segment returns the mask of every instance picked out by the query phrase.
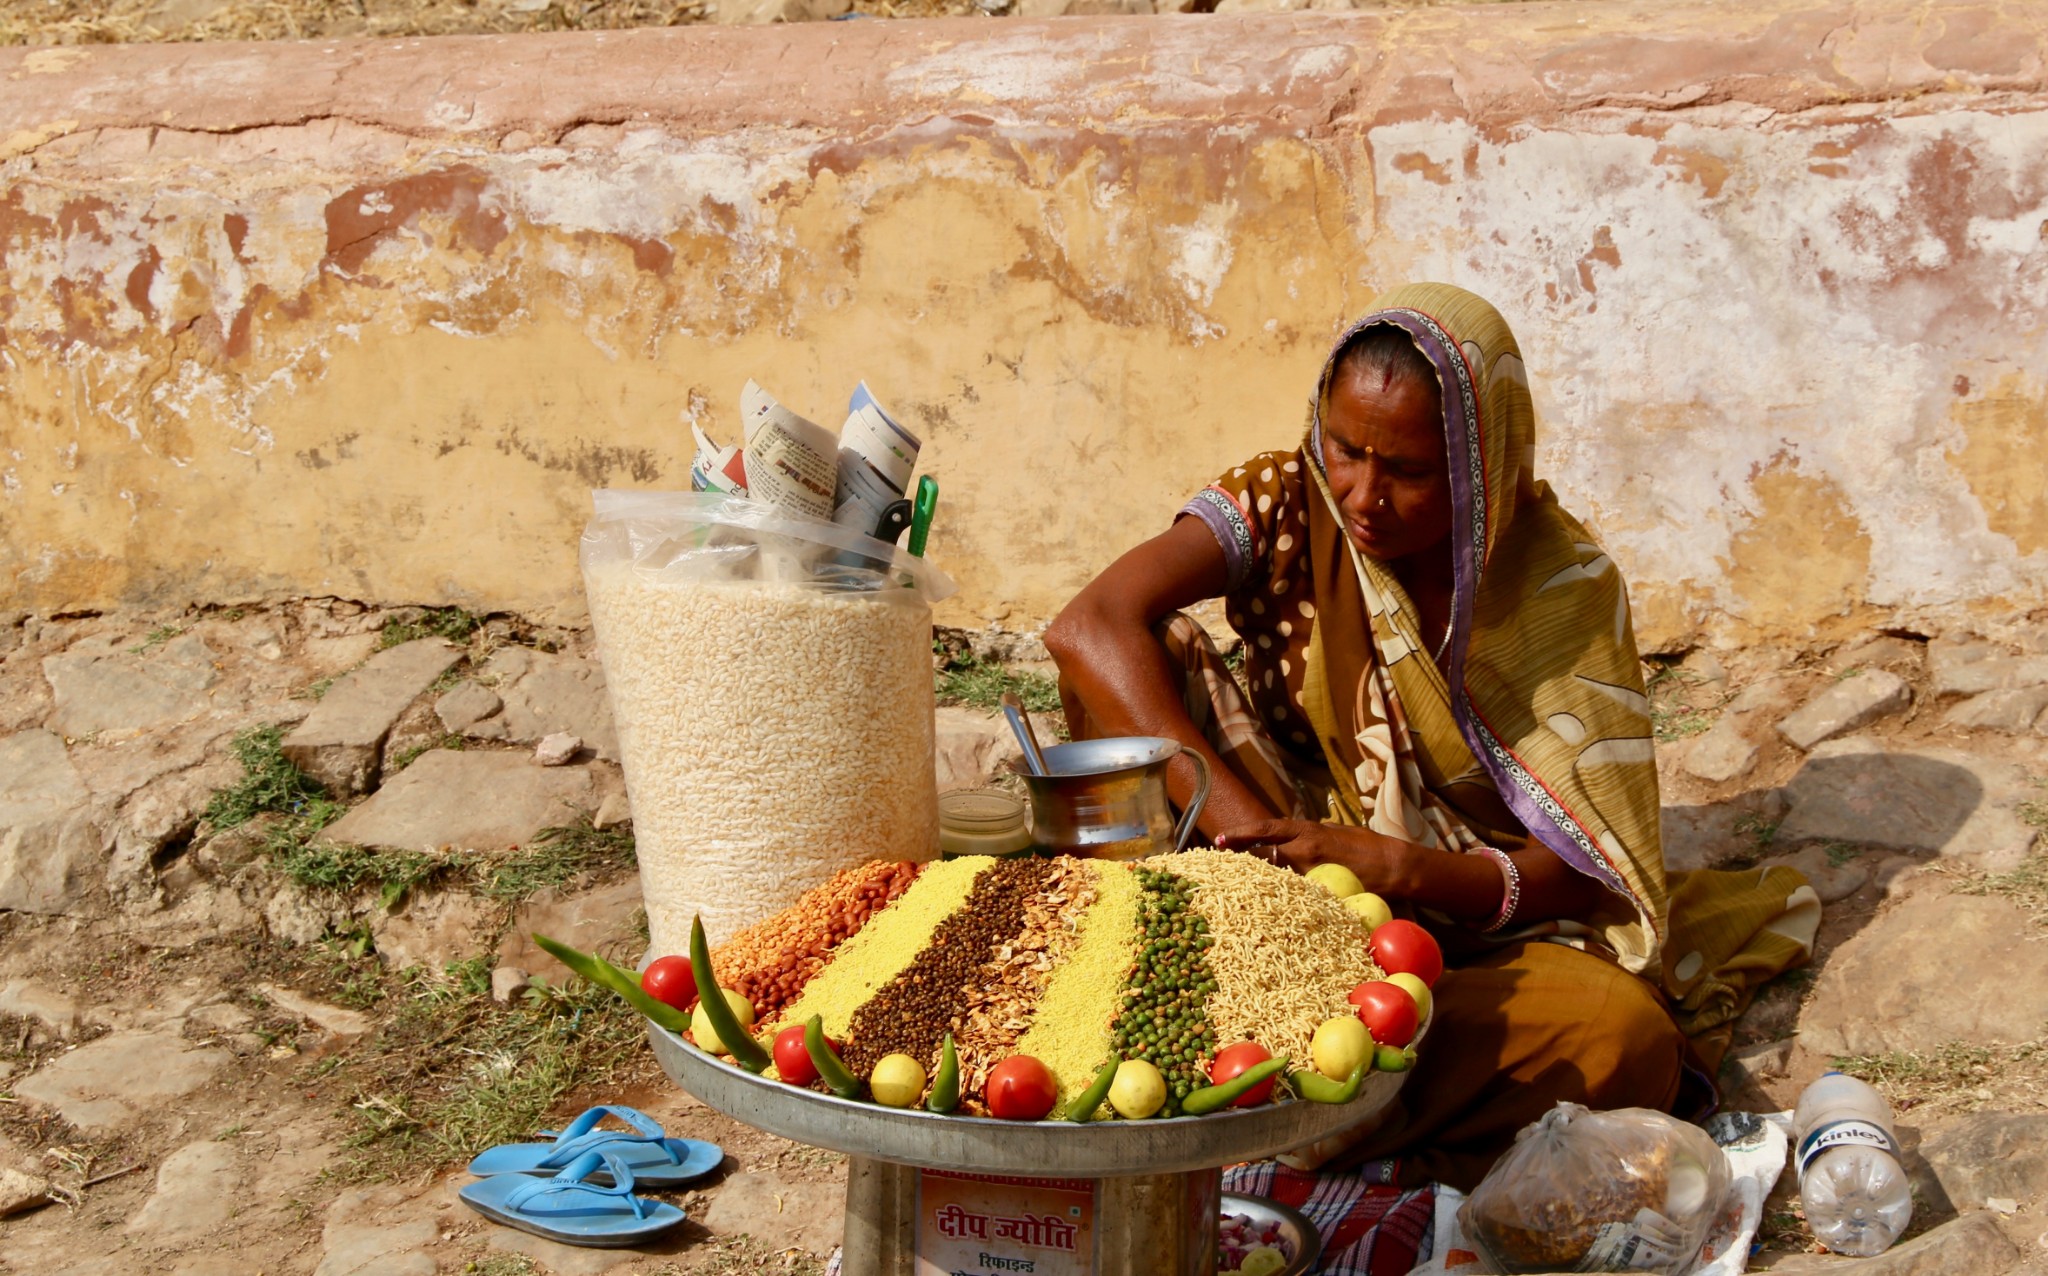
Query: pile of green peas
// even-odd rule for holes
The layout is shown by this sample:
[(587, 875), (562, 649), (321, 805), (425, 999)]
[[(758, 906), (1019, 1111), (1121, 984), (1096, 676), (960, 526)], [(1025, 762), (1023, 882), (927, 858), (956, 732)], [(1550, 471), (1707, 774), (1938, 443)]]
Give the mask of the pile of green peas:
[(1159, 1069), (1166, 1082), (1167, 1096), (1161, 1116), (1179, 1115), (1180, 1102), (1193, 1090), (1207, 1085), (1206, 1063), (1216, 1048), (1215, 1032), (1205, 1018), (1205, 1001), (1218, 987), (1204, 955), (1213, 943), (1207, 921), (1191, 909), (1192, 884), (1168, 871), (1139, 869), (1139, 948), (1122, 993), (1122, 1005), (1112, 1032), (1118, 1058), (1146, 1060)]

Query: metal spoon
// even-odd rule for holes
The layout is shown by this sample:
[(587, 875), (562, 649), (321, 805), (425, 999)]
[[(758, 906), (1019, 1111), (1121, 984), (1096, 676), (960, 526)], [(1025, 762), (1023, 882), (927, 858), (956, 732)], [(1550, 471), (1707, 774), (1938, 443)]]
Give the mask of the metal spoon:
[(1013, 692), (1005, 692), (1001, 698), (1001, 706), (1023, 751), (1032, 774), (1042, 776), (1049, 774), (1043, 755), (1025, 709), (1019, 697)]

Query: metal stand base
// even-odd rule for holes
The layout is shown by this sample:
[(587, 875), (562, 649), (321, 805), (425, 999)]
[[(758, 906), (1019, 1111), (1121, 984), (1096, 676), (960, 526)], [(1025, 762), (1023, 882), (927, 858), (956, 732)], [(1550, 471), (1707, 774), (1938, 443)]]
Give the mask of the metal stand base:
[[(1221, 1171), (1215, 1168), (1176, 1173), (1061, 1181), (1068, 1199), (1080, 1200), (1093, 1189), (1087, 1252), (1041, 1252), (1027, 1243), (1002, 1243), (999, 1234), (968, 1248), (995, 1251), (999, 1261), (987, 1265), (991, 1273), (1011, 1270), (1094, 1276), (1207, 1276), (1216, 1266)], [(842, 1268), (845, 1276), (951, 1276), (959, 1267), (934, 1260), (932, 1252), (918, 1265), (920, 1238), (931, 1248), (941, 1211), (934, 1193), (922, 1190), (924, 1170), (853, 1154), (849, 1159)], [(977, 1188), (989, 1200), (1030, 1199), (1030, 1185), (1009, 1189), (993, 1180)], [(1028, 1267), (1000, 1261), (1003, 1253), (1031, 1255)], [(955, 1210), (952, 1217), (972, 1222), (976, 1215)], [(985, 1222), (970, 1234), (981, 1238)]]

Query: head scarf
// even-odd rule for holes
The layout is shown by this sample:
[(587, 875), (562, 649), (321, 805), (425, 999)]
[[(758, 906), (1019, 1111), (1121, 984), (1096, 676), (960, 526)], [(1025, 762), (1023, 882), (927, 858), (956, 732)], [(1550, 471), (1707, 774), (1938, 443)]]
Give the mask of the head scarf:
[[(1623, 582), (1614, 564), (1533, 472), (1534, 414), (1520, 352), (1502, 316), (1478, 296), (1444, 284), (1415, 284), (1388, 291), (1339, 341), (1319, 379), (1305, 454), (1314, 481), (1307, 518), (1317, 614), (1307, 662), (1305, 705), (1336, 783), (1333, 812), (1349, 822), (1372, 823), (1372, 779), (1384, 773), (1385, 706), (1395, 704), (1396, 739), (1411, 746), (1421, 786), (1463, 812), (1459, 792), (1482, 788), (1497, 793), (1534, 840), (1607, 888), (1589, 926), (1625, 968), (1656, 980), (1668, 916), (1651, 723)], [(1346, 537), (1321, 458), (1321, 413), (1335, 370), (1336, 352), (1359, 330), (1384, 323), (1404, 330), (1433, 367), (1440, 388), (1452, 504), (1453, 599), (1447, 665), (1441, 670), (1422, 640), (1417, 610), (1389, 568), (1359, 553)]]

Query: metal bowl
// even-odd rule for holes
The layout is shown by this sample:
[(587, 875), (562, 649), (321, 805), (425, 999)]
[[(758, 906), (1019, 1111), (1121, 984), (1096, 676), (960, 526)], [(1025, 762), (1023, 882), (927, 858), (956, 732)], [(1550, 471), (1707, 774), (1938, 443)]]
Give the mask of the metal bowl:
[(850, 1100), (751, 1074), (650, 1023), (648, 1034), (658, 1060), (672, 1080), (708, 1105), (745, 1124), (807, 1145), (923, 1168), (1042, 1177), (1103, 1177), (1184, 1172), (1261, 1159), (1326, 1138), (1372, 1117), (1393, 1101), (1409, 1073), (1370, 1073), (1355, 1100), (1340, 1106), (1294, 1100), (1194, 1117), (1076, 1124), (1064, 1121), (1023, 1122), (931, 1113)]
[(1262, 1197), (1225, 1193), (1220, 1198), (1219, 1215), (1246, 1215), (1256, 1224), (1277, 1223), (1282, 1236), (1293, 1247), (1294, 1257), (1279, 1276), (1304, 1276), (1313, 1269), (1322, 1252), (1322, 1240), (1314, 1226), (1299, 1212), (1278, 1202)]

